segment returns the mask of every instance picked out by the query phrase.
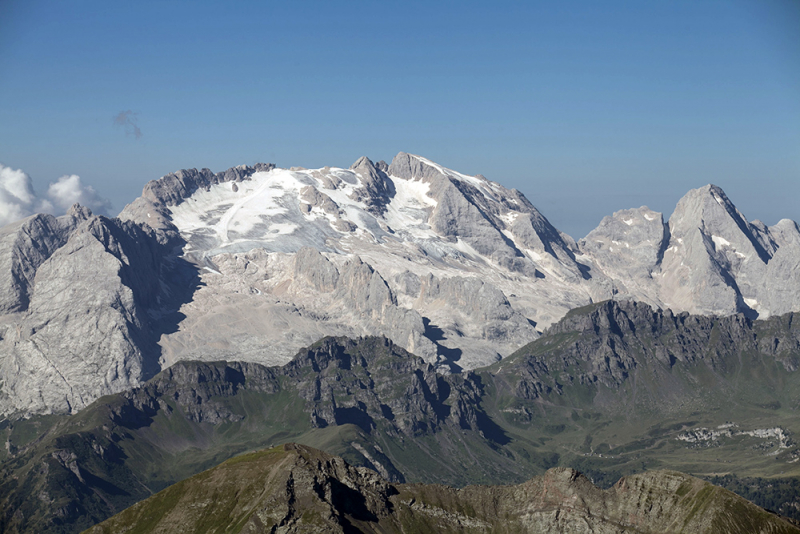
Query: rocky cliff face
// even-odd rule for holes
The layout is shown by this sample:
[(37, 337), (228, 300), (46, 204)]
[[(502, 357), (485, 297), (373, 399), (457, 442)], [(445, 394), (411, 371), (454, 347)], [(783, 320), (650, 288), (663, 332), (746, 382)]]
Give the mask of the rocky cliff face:
[[(797, 283), (790, 265), (795, 265), (800, 254), (797, 225), (785, 219), (773, 227), (768, 227), (759, 221), (749, 222), (719, 187), (710, 185), (689, 192), (679, 202), (668, 223), (663, 223), (661, 214), (644, 208), (620, 211), (602, 221), (600, 226), (579, 243), (580, 247), (614, 283), (615, 298), (642, 300), (665, 308), (702, 314), (726, 315), (741, 312), (751, 317), (765, 317), (798, 309), (792, 302)], [(784, 291), (778, 290), (778, 283), (788, 288)]]
[(158, 330), (152, 313), (161, 310), (162, 302), (170, 299), (180, 288), (165, 289), (163, 282), (175, 261), (169, 248), (150, 227), (92, 215), (88, 210), (75, 205), (65, 217), (34, 216), (6, 228), (4, 242), (9, 243), (0, 256), (8, 284), (4, 289), (2, 306), (6, 314), (0, 317), (0, 413), (60, 413), (77, 411), (102, 395), (129, 389), (154, 375), (159, 369)]
[[(710, 315), (742, 312), (752, 319), (799, 309), (800, 301), (795, 265), (800, 264), (800, 233), (794, 223), (786, 220), (771, 228), (747, 220), (718, 187), (708, 186), (687, 193), (669, 220), (645, 207), (615, 213), (578, 243), (557, 230), (522, 194), (479, 176), (466, 176), (418, 156), (400, 152), (389, 165), (362, 157), (348, 169), (284, 170), (262, 165), (213, 175), (206, 171), (183, 171), (149, 184), (144, 196), (125, 210), (122, 217), (178, 231), (187, 244), (183, 251), (202, 268), (203, 286), (181, 312), (187, 316), (180, 331), (161, 339), (167, 364), (188, 357), (235, 357), (270, 364), (285, 363), (298, 348), (324, 334), (350, 335), (383, 334), (445, 369), (455, 370), (489, 364), (529, 341), (571, 309), (604, 299), (637, 300), (662, 308)], [(361, 268), (358, 292), (337, 287), (341, 273), (350, 273)], [(261, 326), (269, 321), (282, 325), (274, 330)], [(214, 333), (224, 323), (226, 339)]]
[(69, 236), (79, 224), (91, 216), (92, 212), (75, 204), (65, 216), (57, 218), (47, 214), (39, 214), (8, 225), (0, 229), (0, 250), (4, 252), (0, 257), (0, 313), (24, 311), (28, 308), (37, 269), (59, 248), (65, 244)]
[[(393, 483), (408, 481), (451, 484), (517, 483), (556, 465), (577, 467), (608, 487), (620, 477), (654, 467), (685, 470), (698, 474), (733, 472), (744, 476), (797, 477), (800, 451), (794, 437), (800, 431), (795, 414), (800, 376), (796, 370), (800, 351), (800, 325), (792, 314), (754, 322), (741, 315), (720, 319), (658, 311), (643, 304), (608, 302), (573, 311), (525, 349), (487, 368), (448, 375), (384, 338), (327, 338), (297, 353), (291, 362), (278, 368), (239, 362), (178, 362), (138, 388), (103, 398), (73, 417), (9, 421), (0, 427), (0, 440), (7, 442), (0, 471), (0, 530), (11, 532), (73, 532), (103, 519), (162, 488), (238, 453), (291, 440), (327, 448), (354, 464), (369, 467)], [(773, 505), (785, 514), (796, 510), (796, 494)]]
[(400, 152), (389, 165), (362, 157), (349, 169), (279, 169), (269, 164), (236, 167), (217, 174), (206, 169), (179, 171), (147, 184), (141, 197), (125, 208), (118, 219), (94, 218), (78, 207), (64, 217), (36, 216), (4, 228), (0, 237), (0, 314), (0, 414), (76, 411), (102, 394), (122, 390), (181, 360), (241, 360), (276, 366), (288, 362), (297, 350), (327, 335), (351, 336), (384, 335), (447, 373), (491, 364), (532, 340), (571, 309), (606, 299), (638, 300), (663, 309), (712, 315), (739, 313), (762, 318), (800, 308), (800, 229), (790, 220), (771, 227), (747, 221), (720, 189), (711, 185), (687, 193), (668, 221), (645, 207), (616, 213), (578, 243), (556, 229), (522, 194), (479, 176), (466, 176), (418, 156)]
[[(800, 364), (800, 332), (793, 323), (793, 314), (764, 321), (752, 321), (742, 314), (724, 317), (713, 317), (655, 309), (641, 303), (610, 301), (571, 312), (545, 333), (551, 344), (533, 343), (521, 349), (498, 366), (497, 379), (512, 388), (515, 398), (532, 400), (552, 396), (568, 398), (572, 390), (587, 388), (593, 392), (594, 402), (606, 404), (605, 409), (612, 411), (644, 410), (665, 416), (689, 402), (707, 407), (758, 397), (759, 393), (750, 392), (747, 385), (741, 383), (732, 392), (730, 380), (738, 380), (739, 373), (764, 366), (762, 379), (782, 381), (780, 374), (794, 373)], [(636, 383), (636, 395), (623, 398), (610, 392), (627, 388)]]
[[(434, 367), (383, 338), (348, 339), (327, 338), (300, 352), (287, 366), (266, 368), (257, 364), (181, 362), (158, 374), (142, 387), (107, 397), (71, 418), (65, 418), (34, 441), (23, 443), (9, 436), (5, 451), (9, 455), (0, 472), (0, 506), (9, 512), (0, 516), (0, 530), (7, 532), (74, 532), (101, 520), (161, 488), (232, 455), (289, 436), (303, 435), (333, 444), (393, 482), (405, 481), (403, 474), (419, 461), (457, 478), (473, 460), (456, 456), (460, 446), (473, 442), (489, 443), (494, 427), (481, 408), (482, 383), (471, 373), (441, 376)], [(513, 461), (500, 455), (498, 464), (506, 470), (513, 468)], [(10, 427), (24, 428), (29, 424), (22, 419)], [(403, 449), (393, 452), (395, 442)]]
[(145, 532), (214, 532), (235, 525), (245, 532), (469, 532), (682, 533), (749, 532), (794, 533), (799, 529), (727, 491), (679, 472), (657, 471), (622, 479), (611, 490), (600, 490), (578, 472), (559, 467), (517, 486), (473, 486), (458, 490), (445, 486), (391, 485), (368, 469), (351, 467), (344, 460), (301, 445), (288, 445), (239, 457), (167, 489), (87, 531), (93, 534), (122, 532), (135, 526)]

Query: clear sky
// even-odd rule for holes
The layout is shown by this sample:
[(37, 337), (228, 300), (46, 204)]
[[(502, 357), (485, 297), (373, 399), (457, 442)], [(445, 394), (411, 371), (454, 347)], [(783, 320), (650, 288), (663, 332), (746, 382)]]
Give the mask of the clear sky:
[(71, 174), (112, 202), (112, 215), (139, 194), (145, 182), (181, 168), (204, 167), (217, 171), (242, 163), (271, 162), (284, 167), (348, 166), (361, 155), (389, 161), (399, 151), (416, 153), (464, 173), (477, 174), (521, 190), (557, 227), (579, 239), (615, 210), (645, 205), (669, 215), (684, 192), (711, 182), (720, 186), (747, 217), (772, 224), (785, 217), (800, 220), (800, 0), (732, 0), (487, 2), (295, 1), (232, 2), (0, 0), (0, 164), (30, 174), (37, 195), (44, 197), (50, 183)]

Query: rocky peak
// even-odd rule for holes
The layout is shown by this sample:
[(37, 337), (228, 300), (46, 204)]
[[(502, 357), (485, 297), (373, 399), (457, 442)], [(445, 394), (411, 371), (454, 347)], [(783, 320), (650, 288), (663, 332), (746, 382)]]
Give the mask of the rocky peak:
[(362, 185), (351, 194), (350, 198), (357, 201), (361, 201), (365, 203), (369, 212), (379, 216), (385, 212), (386, 206), (394, 195), (395, 191), (392, 181), (388, 177), (385, 171), (387, 169), (381, 169), (366, 157), (361, 157), (349, 168), (360, 176)]
[(768, 231), (779, 247), (786, 245), (793, 245), (797, 246), (800, 242), (800, 228), (796, 222), (789, 219), (782, 219), (775, 225), (771, 227), (768, 227)]
[(37, 270), (57, 249), (64, 245), (75, 230), (85, 221), (92, 217), (90, 210), (75, 203), (65, 215), (57, 218), (47, 214), (37, 214), (0, 229), (0, 295), (0, 313), (24, 311), (28, 309)]
[(72, 219), (82, 220), (86, 220), (92, 216), (91, 210), (87, 207), (82, 206), (78, 203), (74, 203), (65, 214)]
[(241, 456), (175, 485), (86, 531), (92, 534), (123, 532), (146, 522), (158, 531), (173, 531), (178, 524), (190, 531), (211, 532), (208, 517), (223, 518), (223, 525), (243, 525), (242, 531), (257, 533), (278, 532), (428, 532), (452, 533), (471, 532), (544, 532), (641, 533), (683, 532), (692, 534), (769, 532), (777, 534), (792, 534), (800, 532), (796, 527), (731, 493), (696, 478), (673, 471), (655, 471), (628, 477), (609, 490), (600, 490), (576, 470), (557, 467), (522, 484), (511, 486), (475, 486), (459, 489), (438, 485), (410, 484), (390, 484), (370, 469), (352, 467), (343, 459), (306, 446), (290, 444)]
[(600, 271), (613, 280), (620, 291), (619, 298), (642, 298), (649, 293), (653, 274), (658, 269), (669, 240), (669, 228), (663, 221), (662, 214), (643, 206), (637, 209), (629, 209), (617, 211), (613, 215), (604, 217), (599, 226), (578, 242), (578, 246), (583, 254), (590, 256)]
[(253, 166), (243, 166), (233, 167), (222, 172), (214, 173), (206, 167), (200, 170), (194, 169), (181, 170), (166, 175), (160, 179), (148, 182), (143, 189), (142, 197), (155, 203), (159, 203), (169, 206), (175, 206), (199, 189), (206, 189), (213, 185), (226, 182), (239, 182), (247, 179), (256, 172), (266, 172), (275, 168), (275, 164), (265, 163), (259, 163)]
[(170, 272), (170, 250), (158, 242), (152, 229), (133, 222), (99, 216), (87, 216), (88, 210), (75, 206), (70, 214), (57, 218), (41, 216), (22, 226), (17, 248), (4, 249), (10, 253), (11, 274), (17, 273), (16, 294), (17, 309), (25, 309), (26, 313), (18, 319), (16, 336), (1, 340), (0, 375), (5, 383), (0, 396), (0, 413), (44, 413), (77, 411), (101, 395), (129, 388), (154, 375), (158, 369), (157, 325), (153, 325), (151, 313), (160, 311), (162, 298), (166, 296), (162, 276)]
[(693, 313), (716, 313), (729, 314), (742, 311), (757, 316), (763, 309), (763, 289), (767, 264), (777, 247), (769, 235), (747, 221), (718, 186), (708, 185), (689, 192), (680, 200), (669, 221), (670, 240), (663, 257), (660, 282), (665, 305), (687, 310)]
[(421, 180), (425, 182), (430, 182), (437, 178), (445, 176), (439, 168), (431, 164), (425, 159), (415, 155), (410, 154), (403, 152), (399, 152), (393, 159), (388, 168), (387, 172), (390, 176), (408, 180)]
[(701, 188), (689, 191), (678, 203), (669, 221), (671, 232), (675, 237), (682, 237), (698, 229), (710, 239), (716, 249), (732, 248), (741, 255), (754, 254), (766, 264), (776, 248), (773, 242), (764, 239), (761, 235), (727, 197), (723, 190), (717, 186), (709, 184)]

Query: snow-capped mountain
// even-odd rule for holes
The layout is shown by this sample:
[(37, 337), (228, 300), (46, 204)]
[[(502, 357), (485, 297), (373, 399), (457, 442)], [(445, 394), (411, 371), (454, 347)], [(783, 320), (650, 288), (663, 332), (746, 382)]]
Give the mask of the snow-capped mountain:
[(661, 214), (644, 207), (616, 212), (578, 243), (556, 229), (522, 194), (479, 176), (466, 176), (418, 156), (399, 153), (390, 165), (361, 158), (349, 168), (281, 169), (267, 163), (215, 173), (206, 169), (179, 171), (147, 184), (141, 197), (126, 207), (117, 219), (92, 217), (79, 209), (66, 219), (38, 215), (0, 230), (0, 275), (7, 281), (0, 295), (0, 413), (78, 410), (99, 395), (122, 389), (179, 360), (243, 360), (276, 365), (325, 335), (382, 334), (447, 371), (489, 364), (528, 342), (571, 309), (604, 299), (634, 299), (659, 307), (705, 314), (743, 313), (755, 318), (800, 309), (800, 230), (787, 219), (772, 227), (747, 221), (718, 187), (708, 186), (688, 192), (666, 224)]

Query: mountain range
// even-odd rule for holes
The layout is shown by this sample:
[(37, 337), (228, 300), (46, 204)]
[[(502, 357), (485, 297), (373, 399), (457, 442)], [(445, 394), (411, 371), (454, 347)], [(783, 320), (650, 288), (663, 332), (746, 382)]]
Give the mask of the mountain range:
[(686, 193), (669, 219), (644, 207), (614, 213), (579, 242), (556, 229), (522, 194), (482, 177), (460, 174), (419, 156), (400, 153), (388, 164), (361, 158), (349, 168), (281, 169), (269, 164), (236, 167), (216, 174), (206, 169), (179, 171), (147, 184), (140, 196), (113, 219), (94, 215), (77, 205), (62, 217), (36, 215), (0, 228), (0, 414), (10, 417), (78, 412), (99, 397), (133, 388), (181, 361), (240, 361), (272, 366), (288, 363), (298, 350), (327, 335), (346, 336), (383, 335), (435, 367), (439, 373), (456, 373), (494, 363), (531, 341), (573, 309), (609, 299), (639, 301), (659, 309), (703, 315), (733, 315), (763, 319), (800, 310), (800, 231), (794, 221), (784, 220), (773, 226), (745, 219), (720, 188), (710, 185)]
[(734, 474), (750, 479), (754, 502), (796, 519), (800, 508), (796, 480), (800, 472), (797, 409), (800, 402), (800, 326), (793, 313), (755, 321), (740, 315), (719, 318), (658, 310), (642, 303), (608, 301), (573, 310), (530, 344), (489, 367), (442, 375), (433, 364), (408, 352), (384, 337), (327, 338), (299, 351), (289, 363), (272, 367), (240, 362), (178, 362), (138, 388), (101, 398), (75, 415), (43, 415), (4, 421), (0, 433), (7, 446), (0, 453), (0, 530), (6, 532), (79, 532), (175, 483), (240, 454), (293, 440), (342, 457), (353, 466), (370, 468), (390, 483), (429, 483), (460, 487), (470, 484), (519, 484), (554, 467), (577, 469), (601, 487), (608, 488), (621, 477), (652, 470), (675, 470), (705, 477)]

